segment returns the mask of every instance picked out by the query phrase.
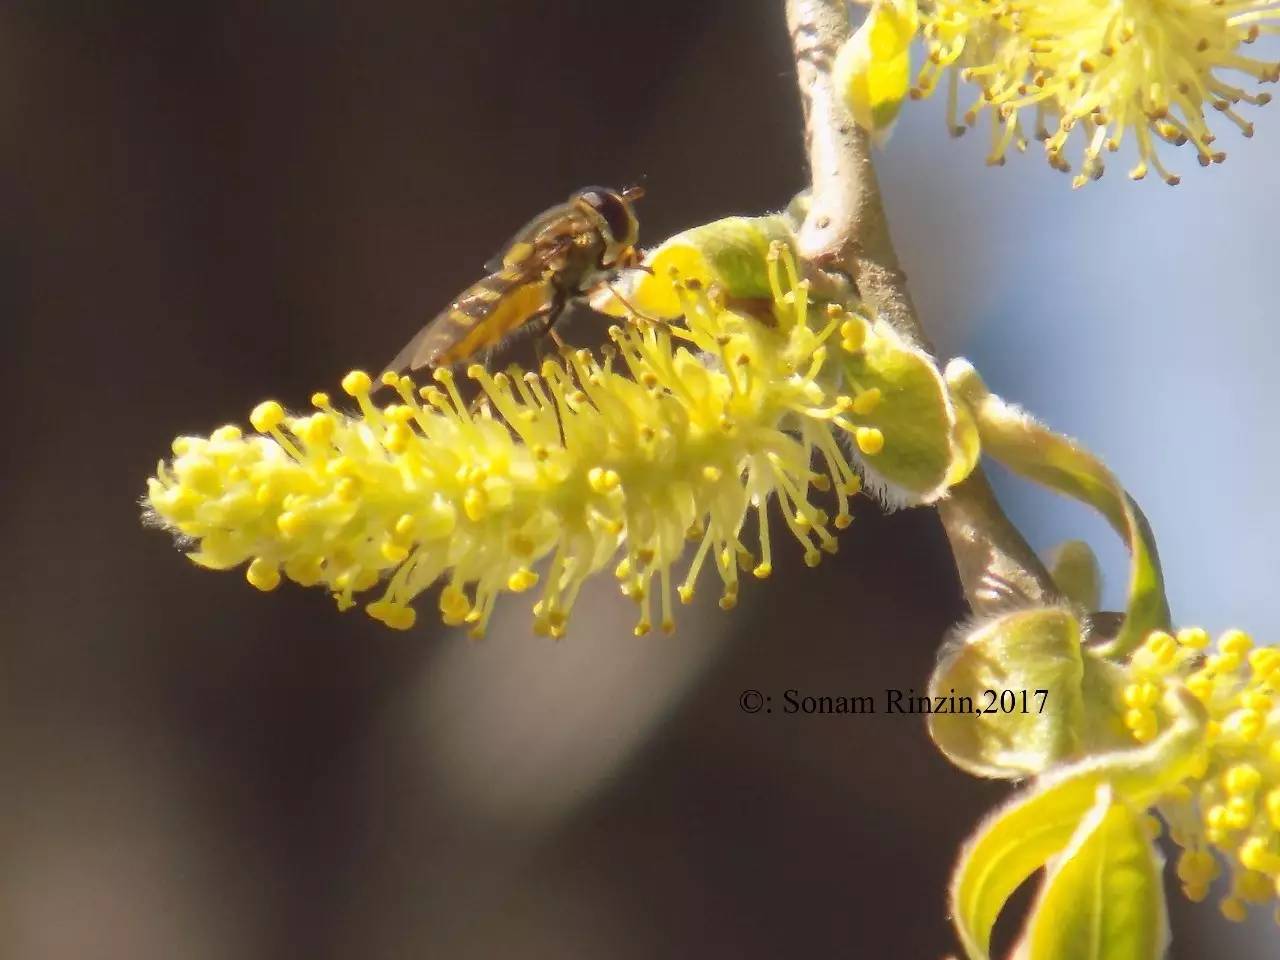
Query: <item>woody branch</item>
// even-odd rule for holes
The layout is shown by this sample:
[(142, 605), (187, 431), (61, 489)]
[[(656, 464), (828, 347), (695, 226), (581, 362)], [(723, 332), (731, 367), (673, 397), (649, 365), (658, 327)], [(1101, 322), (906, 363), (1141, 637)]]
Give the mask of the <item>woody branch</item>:
[[(926, 350), (932, 349), (916, 311), (892, 241), (866, 133), (854, 123), (843, 104), (831, 74), (836, 54), (851, 32), (846, 0), (786, 0), (786, 14), (804, 112), (806, 148), (812, 177), (810, 208), (798, 235), (798, 255), (810, 272), (844, 274), (853, 284), (859, 296), (904, 337)], [(937, 506), (968, 602), (975, 613), (989, 613), (1016, 600), (1042, 605), (1058, 596), (1046, 569), (1000, 507), (980, 467)]]

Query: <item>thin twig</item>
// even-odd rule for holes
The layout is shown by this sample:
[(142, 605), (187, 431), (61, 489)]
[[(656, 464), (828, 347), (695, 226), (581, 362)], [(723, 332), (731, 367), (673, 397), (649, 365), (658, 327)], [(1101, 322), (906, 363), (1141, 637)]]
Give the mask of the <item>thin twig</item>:
[[(798, 236), (798, 255), (812, 269), (847, 274), (861, 297), (903, 336), (924, 349), (932, 350), (912, 301), (891, 238), (867, 137), (845, 109), (830, 72), (838, 50), (851, 31), (845, 0), (786, 0), (786, 13), (804, 111), (806, 146), (813, 179), (809, 212)], [(1046, 603), (1058, 598), (1048, 572), (998, 503), (980, 467), (971, 477), (954, 488), (938, 508), (970, 607), (979, 615), (1001, 609), (1015, 602)]]

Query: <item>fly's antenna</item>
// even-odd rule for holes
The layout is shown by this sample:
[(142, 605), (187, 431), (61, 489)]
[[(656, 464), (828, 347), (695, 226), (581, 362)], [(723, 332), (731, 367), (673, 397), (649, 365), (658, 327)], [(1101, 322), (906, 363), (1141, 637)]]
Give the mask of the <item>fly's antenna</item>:
[(625, 200), (632, 202), (641, 199), (645, 196), (646, 190), (644, 183), (646, 178), (642, 175), (636, 182), (623, 188), (620, 192), (621, 197)]

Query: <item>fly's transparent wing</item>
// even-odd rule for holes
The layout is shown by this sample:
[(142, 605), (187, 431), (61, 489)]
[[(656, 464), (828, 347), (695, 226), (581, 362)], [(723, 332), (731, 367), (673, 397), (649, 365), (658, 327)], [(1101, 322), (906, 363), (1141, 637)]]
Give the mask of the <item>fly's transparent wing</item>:
[(484, 266), (486, 272), (492, 274), (501, 271), (505, 266), (522, 261), (532, 252), (535, 238), (549, 226), (557, 223), (576, 219), (573, 207), (569, 204), (560, 204), (544, 211), (533, 218), (517, 231)]

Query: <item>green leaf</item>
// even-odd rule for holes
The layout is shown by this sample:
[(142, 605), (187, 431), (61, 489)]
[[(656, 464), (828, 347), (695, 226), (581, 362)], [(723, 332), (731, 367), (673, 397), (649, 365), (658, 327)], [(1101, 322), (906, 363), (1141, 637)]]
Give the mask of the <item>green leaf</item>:
[(1165, 705), (1175, 720), (1163, 734), (1144, 747), (1093, 756), (1037, 780), (992, 815), (979, 828), (963, 851), (952, 880), (951, 899), (954, 922), (970, 960), (988, 960), (991, 931), (1008, 898), (1028, 877), (1066, 847), (1097, 799), (1098, 789), (1108, 785), (1116, 796), (1142, 809), (1193, 772), (1203, 761), (1201, 751), (1207, 719), (1203, 706), (1187, 691), (1176, 687), (1166, 694)]
[(1114, 796), (1109, 784), (1099, 788), (1095, 807), (1084, 817), (1066, 848), (1052, 864), (1030, 917), (1017, 953), (1018, 960), (1157, 960), (1164, 955), (1169, 938), (1160, 859), (1144, 830), (1142, 814)]
[(978, 426), (983, 451), (1018, 474), (1097, 509), (1126, 542), (1132, 558), (1126, 615), (1117, 636), (1099, 652), (1114, 659), (1123, 658), (1136, 649), (1151, 630), (1169, 628), (1170, 618), (1159, 561), (1150, 527), (1138, 506), (1102, 462), (1072, 440), (1051, 431), (1017, 407), (990, 393), (979, 375), (966, 360), (954, 360), (947, 366), (946, 379), (956, 400), (967, 405)]
[[(1075, 755), (1080, 750), (1084, 708), (1082, 692), (1083, 670), (1080, 624), (1070, 611), (1054, 608), (1013, 611), (970, 631), (960, 641), (944, 649), (930, 682), (929, 696), (965, 696), (981, 713), (935, 713), (928, 716), (929, 734), (944, 754), (960, 768), (981, 777), (1016, 779), (1040, 772)], [(1007, 691), (1014, 693), (1014, 711), (1001, 710), (1000, 694)]]

